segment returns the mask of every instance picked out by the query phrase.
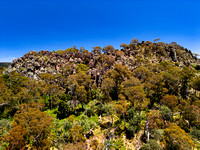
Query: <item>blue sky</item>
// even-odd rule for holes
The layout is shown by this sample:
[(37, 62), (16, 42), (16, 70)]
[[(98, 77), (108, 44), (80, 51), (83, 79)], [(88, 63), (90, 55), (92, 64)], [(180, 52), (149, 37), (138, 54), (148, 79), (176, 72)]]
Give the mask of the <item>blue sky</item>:
[(149, 40), (153, 41), (156, 38), (160, 37), (160, 40), (168, 43), (175, 41), (179, 44), (191, 50), (195, 53), (200, 53), (200, 0), (115, 0), (0, 0), (0, 62), (12, 61), (12, 59), (21, 57), (26, 53), (32, 50), (38, 51), (43, 50), (51, 50), (65, 49), (69, 47), (76, 46), (79, 48), (83, 46), (86, 49), (90, 50), (95, 46), (99, 46), (103, 47), (107, 45), (112, 45), (117, 49), (121, 43), (129, 43), (134, 37), (140, 40)]

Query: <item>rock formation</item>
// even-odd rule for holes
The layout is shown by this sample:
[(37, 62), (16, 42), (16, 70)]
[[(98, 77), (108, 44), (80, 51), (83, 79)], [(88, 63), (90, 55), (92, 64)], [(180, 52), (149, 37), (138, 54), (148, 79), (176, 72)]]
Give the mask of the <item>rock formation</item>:
[(114, 64), (119, 63), (128, 66), (129, 70), (133, 71), (136, 68), (141, 65), (144, 65), (150, 63), (158, 63), (162, 61), (171, 61), (175, 63), (180, 66), (186, 65), (188, 66), (192, 63), (199, 63), (199, 60), (193, 56), (191, 52), (186, 49), (175, 43), (171, 44), (167, 44), (163, 42), (153, 43), (149, 41), (145, 42), (140, 43), (137, 43), (128, 45), (119, 51), (118, 49), (113, 52), (109, 52), (109, 51), (104, 54), (85, 51), (80, 51), (76, 49), (73, 51), (68, 49), (64, 51), (60, 50), (56, 52), (45, 51), (43, 50), (39, 52), (31, 51), (22, 57), (17, 59), (13, 61), (12, 65), (6, 70), (6, 73), (10, 73), (12, 71), (16, 71), (22, 75), (31, 78), (35, 79), (39, 79), (41, 73), (59, 74), (66, 75), (66, 67), (68, 66), (67, 75), (74, 74), (77, 72), (77, 65), (82, 64), (86, 65), (90, 69), (86, 72), (91, 75), (91, 77), (98, 86), (102, 82), (103, 76), (108, 70), (112, 69)]

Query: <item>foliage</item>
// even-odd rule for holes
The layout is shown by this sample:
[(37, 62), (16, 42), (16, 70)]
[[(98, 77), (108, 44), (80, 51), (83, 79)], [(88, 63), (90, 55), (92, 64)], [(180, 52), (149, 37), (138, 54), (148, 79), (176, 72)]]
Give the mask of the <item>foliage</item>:
[(154, 129), (150, 131), (150, 138), (152, 139), (156, 139), (154, 140), (158, 141), (162, 140), (162, 138), (164, 131), (163, 129)]
[(142, 66), (140, 66), (133, 71), (134, 76), (138, 78), (142, 83), (148, 80), (153, 74), (153, 73), (149, 71), (146, 67)]
[(165, 94), (166, 92), (167, 94), (168, 89), (165, 88), (165, 85), (164, 80), (161, 74), (158, 74), (153, 76), (148, 80), (149, 81), (145, 83), (145, 90), (148, 98), (149, 96), (151, 104), (152, 107), (154, 103), (157, 102), (159, 103), (162, 98)]
[(133, 108), (132, 108), (128, 110), (127, 121), (129, 124), (127, 129), (127, 133), (126, 133), (128, 138), (130, 138), (134, 136), (134, 134), (138, 132), (140, 128), (141, 119), (142, 119), (140, 115), (139, 114), (135, 112)]
[(149, 113), (151, 114), (148, 114), (149, 128), (150, 130), (155, 129), (160, 129), (164, 128), (164, 122), (161, 115), (158, 110), (154, 110)]
[(135, 109), (140, 110), (146, 108), (148, 104), (148, 102), (146, 98), (146, 96), (144, 92), (142, 87), (140, 86), (134, 86), (127, 88), (125, 91), (125, 95), (126, 95), (128, 99), (131, 103), (134, 108)]
[(125, 116), (127, 113), (129, 106), (129, 104), (125, 98), (122, 94), (119, 94), (119, 98), (118, 102), (115, 106), (115, 108), (117, 112), (118, 113), (122, 115), (124, 120), (124, 130), (126, 127), (126, 120)]
[(194, 147), (194, 143), (188, 134), (178, 126), (176, 125), (172, 125), (168, 128), (166, 128), (163, 137), (164, 135), (165, 147), (167, 149), (173, 149), (188, 150), (192, 149)]
[(76, 124), (76, 125), (73, 126), (70, 131), (69, 137), (68, 137), (70, 142), (74, 142), (77, 143), (75, 142), (85, 141), (85, 137), (83, 135), (83, 130), (81, 126)]
[(95, 48), (94, 46), (92, 52), (95, 54), (100, 54), (102, 50), (103, 49), (99, 46), (96, 46)]
[(80, 73), (78, 72), (84, 71), (84, 72), (89, 70), (89, 67), (87, 65), (83, 64), (82, 65), (81, 63), (77, 65), (77, 72)]
[(105, 77), (112, 79), (114, 82), (116, 87), (116, 91), (114, 95), (118, 95), (120, 91), (120, 86), (123, 81), (125, 81), (125, 79), (129, 79), (131, 76), (132, 72), (130, 72), (126, 66), (122, 66), (121, 64), (115, 64), (114, 67), (114, 69), (109, 71), (105, 74)]
[(192, 137), (197, 139), (200, 140), (200, 129), (199, 131), (196, 127), (192, 127), (190, 130), (190, 134)]
[(200, 117), (199, 119), (200, 113), (200, 108), (198, 106), (190, 105), (186, 105), (184, 108), (183, 114), (182, 114), (184, 119), (188, 120), (190, 126), (196, 126), (196, 127), (200, 128)]
[(36, 108), (27, 107), (26, 105), (22, 105), (20, 111), (17, 112), (14, 116), (14, 121), (12, 124), (12, 128), (9, 132), (9, 134), (4, 135), (4, 141), (9, 143), (8, 147), (11, 149), (18, 149), (24, 147), (28, 144), (32, 145), (31, 146), (31, 147), (39, 149), (40, 148), (49, 148), (51, 144), (51, 142), (49, 139), (50, 129), (51, 123), (52, 125), (53, 118), (45, 113), (46, 112), (42, 112)]
[(65, 145), (63, 149), (66, 150), (86, 150), (87, 148), (87, 147), (86, 143), (85, 143), (81, 141), (79, 142), (73, 143), (69, 143), (66, 145)]
[(114, 51), (114, 47), (111, 45), (109, 45), (103, 48), (103, 52), (109, 54), (107, 53), (111, 53), (111, 55)]
[(125, 150), (126, 149), (126, 145), (125, 147), (123, 139), (119, 139), (115, 141), (113, 141), (111, 148), (112, 149), (113, 148), (117, 150)]
[[(134, 38), (129, 44), (121, 43), (121, 51), (108, 44), (104, 48), (97, 46), (90, 52), (82, 47), (79, 50), (74, 46), (65, 50), (60, 50), (52, 52), (46, 51), (26, 53), (25, 56), (14, 61), (8, 69), (0, 67), (0, 148), (15, 149), (104, 149), (128, 149), (126, 144), (130, 138), (132, 141), (127, 145), (132, 146), (131, 143), (139, 143), (143, 142), (141, 149), (185, 149), (198, 148), (200, 123), (200, 104), (199, 91), (200, 79), (198, 71), (198, 59), (193, 56), (191, 52), (174, 42), (168, 44), (164, 42), (159, 42), (159, 38), (153, 41), (140, 41)], [(195, 142), (195, 146), (188, 134), (189, 133)], [(139, 145), (134, 145), (135, 149)], [(37, 76), (38, 80), (33, 79)]]
[(159, 111), (160, 111), (161, 117), (162, 115), (163, 120), (168, 120), (169, 122), (172, 118), (172, 114), (173, 115), (170, 109), (166, 106), (162, 106)]
[(192, 81), (192, 83), (191, 83), (193, 88), (196, 90), (200, 91), (200, 76), (195, 77)]
[(150, 139), (147, 143), (143, 143), (142, 148), (141, 146), (140, 150), (160, 150), (161, 148), (159, 144), (154, 140)]
[(80, 121), (80, 126), (81, 124), (83, 134), (85, 134), (89, 132), (90, 130), (95, 128), (96, 127), (96, 123), (95, 122), (90, 120), (87, 116), (83, 115), (82, 114)]
[(102, 83), (101, 88), (102, 92), (104, 96), (103, 99), (106, 101), (111, 101), (112, 99), (112, 95), (114, 91), (115, 83), (113, 80), (114, 79), (109, 78), (105, 78)]
[(176, 107), (178, 104), (178, 100), (176, 96), (174, 95), (166, 95), (162, 98), (161, 103), (163, 104), (170, 108), (170, 109), (174, 111)]

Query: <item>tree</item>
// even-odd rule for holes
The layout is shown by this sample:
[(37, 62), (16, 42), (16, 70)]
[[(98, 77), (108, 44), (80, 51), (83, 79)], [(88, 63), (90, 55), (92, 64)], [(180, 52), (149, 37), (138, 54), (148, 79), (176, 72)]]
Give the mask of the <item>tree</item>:
[(125, 54), (121, 49), (120, 51), (116, 51), (116, 57), (119, 58), (123, 57)]
[(143, 143), (142, 148), (141, 146), (140, 150), (160, 150), (161, 149), (160, 145), (155, 141), (157, 140), (154, 140), (150, 139), (147, 143)]
[(18, 73), (14, 71), (13, 71), (9, 74), (3, 74), (3, 77), (6, 84), (9, 89), (11, 89), (14, 94), (17, 94), (19, 91), (20, 93), (21, 87), (25, 85), (28, 79), (27, 77), (23, 77)]
[(109, 123), (108, 121), (108, 127), (105, 133), (104, 133), (107, 138), (104, 144), (105, 144), (106, 149), (110, 149), (111, 143), (112, 138), (114, 137), (114, 133), (111, 131), (113, 124), (114, 121), (113, 120), (114, 116), (116, 112), (115, 109), (114, 104), (110, 103), (103, 105), (102, 109), (103, 111), (103, 115), (105, 116), (109, 116), (109, 121), (108, 119)]
[(103, 49), (103, 52), (106, 54), (113, 54), (114, 50), (115, 50), (113, 46), (111, 45), (107, 45), (109, 46), (105, 46)]
[(81, 72), (74, 74), (69, 76), (67, 80), (67, 85), (70, 85), (74, 83), (75, 80), (78, 84), (78, 85), (83, 86), (85, 87), (87, 91), (88, 91), (91, 85), (91, 76), (86, 74), (86, 73), (81, 71)]
[[(178, 96), (180, 91), (180, 74), (179, 76), (180, 69), (175, 67), (172, 67), (172, 71), (171, 68), (169, 71), (168, 69), (164, 72), (162, 72), (163, 80), (164, 78), (165, 88), (169, 90), (168, 91), (167, 93), (170, 95), (174, 95)], [(167, 66), (169, 66), (168, 64)]]
[(155, 102), (159, 103), (162, 98), (168, 90), (165, 87), (165, 85), (164, 80), (162, 75), (158, 74), (153, 76), (148, 80), (149, 81), (145, 83), (145, 90), (148, 98), (150, 98), (151, 105), (152, 107)]
[(141, 110), (147, 107), (148, 103), (147, 99), (142, 87), (140, 86), (133, 86), (128, 88), (127, 89), (126, 87), (125, 92), (126, 97), (127, 95), (128, 101), (130, 101), (134, 109), (138, 110), (140, 113), (140, 109)]
[(82, 71), (80, 72), (69, 76), (67, 80), (67, 84), (66, 93), (71, 95), (74, 105), (75, 103), (77, 104), (76, 100), (77, 101), (79, 101), (77, 102), (82, 104), (82, 105), (88, 102), (89, 100), (90, 102), (91, 96), (91, 76), (86, 74), (86, 73)]
[[(1, 112), (0, 114), (8, 117), (9, 116), (13, 116), (15, 112), (16, 112), (19, 105), (23, 101), (26, 96), (27, 100), (26, 102), (27, 102), (31, 96), (28, 91), (29, 90), (25, 90), (26, 84), (29, 80), (27, 77), (23, 77), (18, 73), (17, 73), (14, 71), (13, 71), (9, 74), (4, 74), (1, 76), (0, 77), (0, 106)], [(26, 93), (24, 96), (23, 93)], [(21, 97), (22, 99), (19, 98)]]
[(119, 94), (118, 98), (119, 96), (118, 100), (119, 99), (116, 105), (115, 106), (116, 109), (118, 113), (122, 114), (124, 121), (124, 129), (126, 129), (126, 120), (125, 116), (128, 110), (129, 106), (129, 105), (125, 97), (121, 94)]
[(200, 126), (200, 117), (199, 119), (200, 113), (200, 108), (198, 106), (190, 105), (186, 105), (183, 110), (182, 115), (183, 115), (183, 119), (189, 120), (188, 121), (190, 126), (195, 126), (199, 128)]
[(121, 46), (119, 47), (123, 47), (125, 49), (129, 48), (128, 47), (128, 45), (124, 43), (123, 43), (119, 45)]
[(170, 121), (172, 119), (172, 115), (173, 115), (170, 109), (166, 106), (162, 106), (160, 109), (160, 113), (164, 121), (165, 120)]
[(64, 94), (60, 96), (58, 104), (58, 109), (57, 114), (59, 119), (63, 119), (69, 116), (70, 114), (71, 116), (72, 110), (69, 104), (68, 103), (69, 100), (71, 100), (71, 96), (68, 94)]
[(86, 91), (84, 86), (80, 86), (78, 87), (76, 93), (77, 91), (77, 98), (80, 102), (82, 105), (82, 109), (83, 107), (83, 106), (87, 101), (87, 91)]
[(51, 84), (54, 82), (55, 78), (55, 76), (49, 73), (41, 73), (40, 76), (41, 74), (41, 79), (45, 81), (46, 83)]
[(103, 49), (99, 46), (96, 46), (95, 48), (94, 46), (92, 52), (95, 54), (100, 54), (102, 50)]
[(64, 67), (63, 66), (61, 72), (63, 76), (67, 77), (73, 73), (73, 71), (74, 67), (72, 63), (68, 62)]
[(9, 132), (9, 136), (8, 134), (6, 135), (5, 136), (3, 140), (4, 140), (4, 141), (9, 143), (8, 148), (9, 149), (17, 150), (18, 149), (25, 149), (25, 148), (28, 143), (27, 139), (29, 135), (29, 134), (28, 130), (24, 127), (20, 126), (17, 126), (13, 127)]
[(198, 91), (200, 91), (200, 76), (196, 76), (192, 81), (191, 84), (194, 89)]
[(82, 141), (85, 141), (85, 137), (83, 135), (82, 131), (82, 127), (81, 126), (76, 124), (76, 125), (73, 126), (70, 131), (69, 140), (74, 143)]
[(170, 108), (170, 109), (174, 111), (176, 107), (178, 104), (178, 100), (176, 96), (174, 95), (167, 95), (169, 94), (166, 95), (162, 98), (161, 103), (165, 105)]
[(133, 39), (132, 39), (130, 43), (132, 44), (136, 44), (139, 43), (139, 40), (135, 38)]
[(197, 139), (200, 140), (200, 129), (199, 131), (196, 127), (192, 127), (190, 131), (190, 134), (192, 137)]
[(57, 104), (58, 100), (58, 96), (62, 94), (62, 90), (61, 92), (60, 87), (58, 87), (55, 83), (55, 76), (51, 74), (47, 73), (42, 73), (41, 75), (41, 79), (45, 81), (46, 83), (45, 87), (47, 96), (46, 99), (47, 97), (46, 101), (47, 99), (46, 103), (47, 107), (49, 107), (51, 109)]
[(143, 66), (140, 66), (133, 71), (133, 75), (137, 78), (143, 83), (146, 81), (153, 75), (152, 72), (150, 72), (147, 68)]
[(101, 88), (103, 95), (103, 99), (108, 102), (109, 101), (113, 100), (112, 99), (112, 94), (114, 90), (115, 85), (115, 81), (114, 83), (113, 79), (107, 78), (105, 78), (102, 83)]
[(183, 99), (187, 99), (188, 94), (187, 90), (188, 92), (188, 86), (189, 86), (188, 84), (194, 75), (194, 70), (189, 68), (185, 66), (184, 66), (181, 71), (181, 87), (180, 92)]
[(104, 55), (106, 54), (102, 55), (101, 56), (99, 61), (101, 64), (105, 69), (109, 68), (110, 70), (111, 67), (111, 65), (112, 67), (115, 62), (115, 58), (114, 57), (110, 55)]
[(88, 53), (88, 49), (87, 51), (84, 47), (81, 47), (80, 50), (81, 53)]
[(161, 39), (159, 38), (155, 39), (154, 38), (154, 42), (157, 42)]
[(141, 86), (141, 84), (140, 80), (136, 79), (138, 78), (132, 77), (131, 78), (126, 80), (127, 81), (122, 82), (122, 87), (125, 89), (127, 89), (133, 86)]
[(121, 84), (121, 83), (127, 79), (129, 79), (131, 77), (132, 73), (133, 72), (129, 71), (127, 66), (123, 66), (123, 65), (119, 63), (114, 65), (114, 69), (107, 72), (105, 76), (109, 77), (113, 79), (117, 86)]
[(155, 110), (151, 111), (148, 115), (149, 128), (150, 130), (163, 128), (164, 126), (164, 122), (161, 115), (158, 110)]
[(119, 93), (120, 93), (121, 83), (126, 80), (130, 78), (132, 74), (132, 72), (128, 70), (128, 67), (127, 66), (123, 66), (123, 65), (119, 63), (114, 65), (114, 69), (107, 72), (106, 73), (104, 77), (107, 78), (111, 78), (115, 83), (116, 90), (114, 95), (116, 96), (116, 100)]
[(94, 129), (96, 125), (96, 123), (94, 121), (90, 120), (89, 120), (87, 116), (83, 114), (82, 116), (81, 114), (80, 124), (82, 128), (82, 133), (84, 134), (84, 138), (85, 136), (88, 132), (92, 131), (92, 129)]
[(81, 72), (81, 71), (85, 72), (89, 70), (90, 69), (87, 65), (80, 63), (79, 65), (78, 63), (76, 70), (77, 68), (77, 73)]
[(12, 125), (12, 129), (9, 132), (9, 134), (5, 134), (4, 141), (9, 143), (8, 147), (11, 149), (16, 149), (21, 148), (27, 145), (27, 144), (31, 144), (32, 149), (33, 148), (40, 149), (50, 148), (51, 142), (49, 139), (49, 135), (51, 130), (50, 128), (53, 120), (53, 118), (44, 112), (41, 112), (39, 109), (35, 108), (28, 107), (28, 105), (22, 105), (20, 110), (14, 115), (14, 121)]
[[(5, 83), (4, 78), (3, 80), (2, 76), (0, 76), (0, 108), (1, 108), (8, 105), (10, 103), (9, 100), (10, 95), (12, 92), (8, 90), (8, 88)], [(2, 113), (4, 112), (2, 111), (1, 111)]]
[(70, 53), (79, 52), (79, 50), (75, 47), (77, 46), (72, 46), (71, 48), (67, 48), (65, 51), (65, 52)]
[(165, 149), (178, 150), (176, 149), (185, 150), (190, 150), (195, 147), (194, 143), (189, 135), (183, 130), (178, 126), (176, 125), (171, 125), (170, 127), (165, 129), (164, 133)]
[(138, 113), (137, 114), (133, 108), (130, 108), (128, 111), (127, 120), (128, 124), (127, 133), (126, 131), (127, 138), (130, 138), (134, 136), (134, 134), (138, 132), (140, 128), (140, 124), (142, 119), (140, 115)]

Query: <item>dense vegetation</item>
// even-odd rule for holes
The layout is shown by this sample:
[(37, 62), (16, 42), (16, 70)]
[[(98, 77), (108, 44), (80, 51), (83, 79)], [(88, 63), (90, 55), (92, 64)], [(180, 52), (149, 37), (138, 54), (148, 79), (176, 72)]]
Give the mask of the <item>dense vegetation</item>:
[[(137, 39), (133, 39), (129, 45), (125, 44), (121, 44), (122, 50), (116, 50), (110, 45), (102, 48), (98, 46), (93, 48), (92, 52), (89, 52), (83, 48), (79, 50), (74, 47), (63, 50), (59, 50), (50, 54), (60, 57), (63, 56), (70, 56), (69, 60), (76, 58), (75, 54), (80, 54), (85, 57), (80, 61), (67, 61), (61, 68), (56, 70), (55, 62), (51, 62), (48, 57), (43, 58), (42, 53), (31, 52), (25, 55), (31, 56), (30, 61), (38, 59), (47, 66), (54, 66), (53, 72), (39, 72), (36, 79), (23, 72), (24, 69), (29, 70), (34, 70), (34, 74), (41, 65), (35, 65), (36, 69), (21, 68), (22, 61), (25, 57), (14, 62), (12, 66), (18, 68), (5, 71), (5, 67), (0, 69), (0, 149), (48, 149), (52, 148), (63, 149), (130, 149), (153, 150), (165, 149), (182, 150), (199, 149), (200, 147), (200, 80), (198, 59), (192, 55), (192, 53), (174, 42), (167, 44), (156, 39), (153, 43), (149, 41), (140, 43)], [(97, 70), (96, 75), (91, 73), (94, 68)]]
[(3, 67), (8, 68), (11, 64), (12, 63), (8, 63), (0, 62), (0, 67)]

